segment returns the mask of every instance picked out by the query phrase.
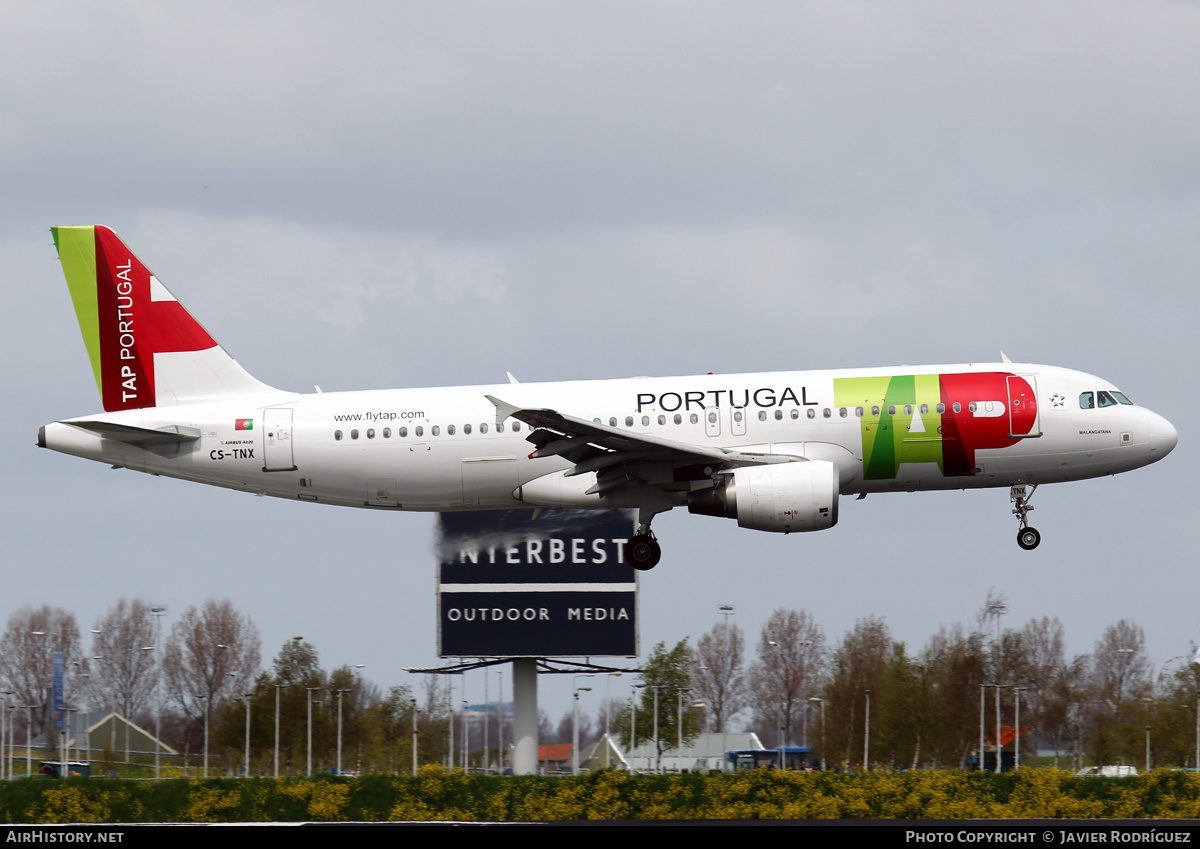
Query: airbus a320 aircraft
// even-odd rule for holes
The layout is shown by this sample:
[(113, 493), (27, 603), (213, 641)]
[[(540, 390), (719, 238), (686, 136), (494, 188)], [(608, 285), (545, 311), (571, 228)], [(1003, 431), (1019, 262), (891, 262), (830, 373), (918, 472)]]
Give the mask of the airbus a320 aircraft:
[(52, 229), (106, 413), (52, 423), (39, 429), (38, 446), (120, 467), (261, 494), (323, 504), (411, 511), (449, 511), (549, 507), (638, 510), (638, 529), (625, 548), (625, 561), (642, 570), (658, 564), (661, 549), (650, 529), (653, 516), (676, 507), (736, 520), (741, 527), (781, 533), (823, 530), (836, 525), (841, 495), (1008, 486), (1022, 549), (1037, 548), (1041, 536), (1028, 522), (1031, 495), (1039, 484), (1085, 479), (1127, 471), (1161, 460), (1176, 446), (1177, 432), (1166, 419), (1133, 403), (1106, 380), (1063, 368), (1010, 363), (790, 372), (526, 384), (385, 390), (299, 394), (268, 387), (245, 372), (109, 229), (97, 225)]

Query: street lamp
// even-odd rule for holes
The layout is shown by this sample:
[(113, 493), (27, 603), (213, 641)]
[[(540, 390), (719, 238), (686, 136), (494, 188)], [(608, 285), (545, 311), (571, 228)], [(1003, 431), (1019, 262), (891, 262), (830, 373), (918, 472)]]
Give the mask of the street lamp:
[(866, 704), (865, 715), (864, 738), (864, 751), (863, 766), (864, 772), (869, 771), (869, 746), (870, 724), (870, 697), (871, 693), (870, 689), (866, 689)]
[(412, 731), (412, 773), (415, 778), (418, 770), (418, 702), (416, 698), (411, 698), (413, 724)]
[(280, 724), (280, 689), (290, 686), (287, 684), (276, 683), (274, 686), (276, 691), (275, 706), (274, 774), (274, 778), (278, 779), (279, 775)]
[(1014, 769), (1019, 769), (1020, 765), (1020, 740), (1021, 736), (1020, 719), (1020, 696), (1021, 692), (1026, 691), (1029, 687), (1015, 686), (1013, 688), (1015, 695), (1015, 714), (1014, 725), (1015, 729), (1014, 750)]
[[(683, 719), (682, 700), (684, 692), (689, 692), (693, 689), (690, 687), (677, 687), (677, 763), (681, 761), (682, 757), (682, 741)], [(682, 767), (680, 767), (678, 772), (682, 773)]]
[(342, 755), (343, 701), (343, 694), (353, 692), (353, 689), (347, 688), (335, 689), (338, 701), (337, 749), (336, 766), (337, 775), (342, 776)]
[(820, 705), (821, 727), (821, 768), (824, 772), (826, 768), (825, 751), (826, 747), (825, 740), (825, 710), (824, 699), (819, 697), (810, 697), (808, 702), (818, 702)]
[(579, 757), (578, 753), (579, 745), (579, 693), (582, 691), (590, 691), (593, 689), (588, 686), (574, 688), (573, 697), (573, 734), (572, 757), (572, 775), (577, 775), (579, 771)]
[(245, 744), (244, 769), (243, 778), (249, 778), (250, 756), (250, 716), (251, 700), (254, 693), (248, 692), (238, 699), (244, 701), (246, 709)]
[(307, 717), (307, 775), (312, 776), (312, 768), (312, 696), (314, 692), (322, 690), (322, 687), (306, 687), (308, 694)]

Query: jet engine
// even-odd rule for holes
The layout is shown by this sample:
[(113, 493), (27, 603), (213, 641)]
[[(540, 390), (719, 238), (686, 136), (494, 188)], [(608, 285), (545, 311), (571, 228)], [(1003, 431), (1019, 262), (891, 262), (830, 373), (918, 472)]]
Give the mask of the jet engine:
[(839, 482), (837, 465), (828, 461), (808, 461), (741, 467), (723, 475), (723, 480), (712, 488), (688, 493), (688, 512), (736, 519), (740, 527), (783, 533), (823, 530), (834, 526), (837, 521)]

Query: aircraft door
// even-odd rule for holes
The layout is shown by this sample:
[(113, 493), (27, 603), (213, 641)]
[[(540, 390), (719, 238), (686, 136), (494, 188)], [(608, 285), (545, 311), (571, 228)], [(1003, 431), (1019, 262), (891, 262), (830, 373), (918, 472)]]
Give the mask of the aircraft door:
[(730, 425), (730, 431), (732, 436), (744, 436), (746, 433), (746, 420), (747, 412), (744, 407), (735, 407), (731, 408)]
[(721, 428), (720, 411), (719, 407), (705, 408), (703, 415), (706, 435), (710, 437), (717, 437), (721, 435)]
[(1033, 438), (1042, 436), (1040, 428), (1040, 416), (1037, 402), (1036, 375), (1008, 375), (1006, 381), (1008, 398), (1009, 438)]
[(294, 462), (292, 439), (293, 410), (289, 408), (265, 408), (262, 417), (264, 462), (263, 472), (280, 471), (292, 471), (298, 469)]

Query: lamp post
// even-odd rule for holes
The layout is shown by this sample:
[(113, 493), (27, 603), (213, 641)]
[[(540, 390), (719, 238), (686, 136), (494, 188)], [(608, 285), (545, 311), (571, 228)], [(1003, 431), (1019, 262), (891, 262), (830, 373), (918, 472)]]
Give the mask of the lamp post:
[(1013, 688), (1015, 695), (1015, 714), (1014, 725), (1015, 729), (1014, 750), (1014, 769), (1019, 769), (1020, 765), (1020, 740), (1021, 736), (1020, 723), (1020, 694), (1029, 688), (1022, 686), (1014, 686)]
[[(677, 763), (681, 762), (683, 754), (682, 747), (683, 713), (682, 705), (683, 693), (692, 691), (692, 687), (677, 687)], [(682, 767), (680, 767), (678, 772), (682, 773)]]
[(826, 768), (825, 748), (826, 750), (825, 739), (825, 714), (824, 699), (819, 697), (810, 697), (808, 702), (818, 702), (820, 705), (821, 729), (821, 768), (824, 772)]
[(308, 694), (307, 717), (307, 775), (311, 776), (313, 774), (312, 769), (312, 700), (313, 693), (322, 689), (321, 687), (306, 687)]
[(412, 776), (417, 776), (418, 766), (418, 703), (415, 697), (411, 699), (413, 724), (412, 727)]
[(869, 749), (870, 727), (870, 699), (871, 691), (867, 688), (866, 693), (865, 726), (864, 727), (864, 751), (863, 766), (864, 772), (869, 771)]
[(586, 686), (574, 688), (573, 697), (573, 734), (572, 757), (572, 775), (577, 775), (579, 771), (579, 757), (578, 753), (579, 745), (579, 693), (582, 691), (591, 691), (591, 687)]
[(254, 692), (243, 693), (243, 696), (239, 699), (244, 701), (246, 710), (245, 737), (245, 749), (243, 778), (249, 778), (250, 756), (250, 718), (251, 700)]
[[(161, 730), (161, 692), (162, 664), (157, 653), (154, 659), (155, 665), (155, 778), (160, 780)], [(155, 646), (161, 646), (161, 618), (166, 612), (166, 608), (162, 606), (155, 606), (150, 608), (150, 612), (155, 618)]]
[(288, 684), (282, 684), (277, 682), (274, 686), (276, 691), (275, 696), (275, 718), (274, 729), (275, 733), (274, 742), (274, 777), (278, 780), (279, 774), (280, 725), (280, 690), (289, 686)]
[(343, 718), (343, 697), (345, 693), (353, 692), (353, 689), (345, 688), (340, 688), (335, 690), (338, 701), (337, 745), (336, 766), (337, 775), (342, 776), (342, 740)]

